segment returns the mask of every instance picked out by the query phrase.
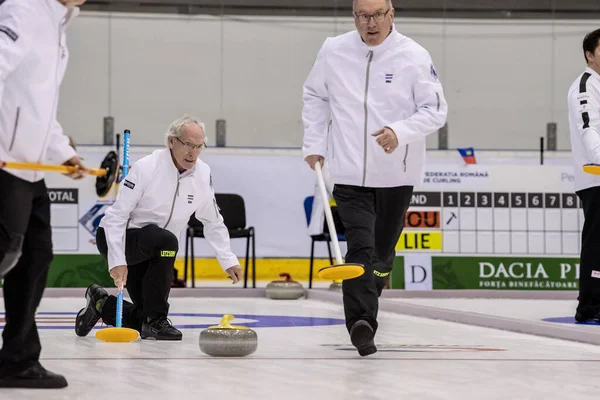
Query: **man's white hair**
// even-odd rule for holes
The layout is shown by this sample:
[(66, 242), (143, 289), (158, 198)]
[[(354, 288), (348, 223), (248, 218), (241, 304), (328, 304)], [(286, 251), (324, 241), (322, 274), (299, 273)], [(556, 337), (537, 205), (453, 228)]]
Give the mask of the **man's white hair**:
[[(353, 0), (352, 3), (352, 7), (354, 11), (356, 8), (356, 3), (359, 1), (357, 0)], [(389, 7), (393, 7), (393, 5), (392, 0), (386, 0), (387, 3)]]
[(172, 122), (169, 127), (165, 135), (165, 142), (168, 148), (169, 144), (169, 138), (174, 137), (180, 137), (183, 132), (183, 127), (188, 124), (194, 123), (200, 126), (205, 134), (205, 143), (207, 140), (206, 135), (205, 124), (198, 119), (195, 118), (186, 114)]

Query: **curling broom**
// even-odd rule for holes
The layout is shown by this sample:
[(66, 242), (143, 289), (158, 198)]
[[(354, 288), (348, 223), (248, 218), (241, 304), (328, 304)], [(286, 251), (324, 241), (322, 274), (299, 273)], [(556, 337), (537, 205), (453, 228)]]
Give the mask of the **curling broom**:
[[(97, 330), (96, 336), (98, 339), (107, 342), (131, 342), (137, 340), (139, 336), (139, 334), (137, 330), (122, 327), (123, 301), (123, 294), (124, 288), (122, 285), (119, 289), (119, 293), (117, 298), (116, 313), (116, 327)], [(130, 131), (125, 129), (123, 137), (123, 178), (127, 175), (129, 168), (129, 149)]]

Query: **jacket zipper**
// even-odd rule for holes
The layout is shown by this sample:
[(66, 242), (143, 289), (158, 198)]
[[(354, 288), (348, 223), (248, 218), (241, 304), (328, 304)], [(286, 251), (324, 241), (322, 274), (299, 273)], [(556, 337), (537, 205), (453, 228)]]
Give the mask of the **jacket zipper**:
[[(335, 148), (333, 146), (333, 140), (331, 143), (332, 151), (331, 159), (335, 159)], [(330, 120), (328, 126), (327, 132), (328, 136), (332, 133), (331, 132), (332, 120)]]
[(410, 145), (406, 144), (405, 151), (405, 155), (403, 161), (404, 167), (404, 171), (405, 173), (407, 168), (406, 164), (406, 161), (408, 153), (409, 146)]
[(362, 186), (364, 186), (366, 181), (367, 156), (367, 138), (368, 132), (367, 133), (368, 124), (368, 90), (369, 84), (370, 66), (373, 56), (373, 51), (369, 51), (368, 56), (366, 75), (365, 93), (364, 102), (365, 121), (364, 124), (364, 153), (363, 162), (364, 164), (363, 169), (363, 173)]
[(172, 217), (173, 212), (176, 198), (178, 196), (179, 192), (179, 188), (180, 180), (178, 176), (176, 189), (175, 191), (172, 202), (169, 217), (166, 223), (163, 228), (164, 230), (167, 227)]
[(11, 142), (9, 147), (9, 151), (11, 151), (14, 145), (15, 140), (18, 126), (20, 115), (20, 107), (17, 107), (16, 117), (13, 132)]

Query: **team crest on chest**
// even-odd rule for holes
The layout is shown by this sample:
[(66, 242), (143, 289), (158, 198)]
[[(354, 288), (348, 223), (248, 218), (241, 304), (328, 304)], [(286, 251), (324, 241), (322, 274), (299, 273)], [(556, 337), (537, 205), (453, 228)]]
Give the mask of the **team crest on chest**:
[(191, 204), (192, 203), (194, 199), (194, 195), (192, 194), (188, 194), (187, 199), (188, 204)]

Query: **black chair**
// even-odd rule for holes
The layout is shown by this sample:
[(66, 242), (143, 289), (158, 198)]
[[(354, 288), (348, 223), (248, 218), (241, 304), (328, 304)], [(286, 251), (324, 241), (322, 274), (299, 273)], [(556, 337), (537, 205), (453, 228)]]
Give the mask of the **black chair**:
[[(334, 261), (332, 256), (331, 245), (331, 238), (328, 227), (327, 222), (324, 220), (324, 229), (322, 234), (315, 235), (311, 235), (311, 248), (309, 272), (309, 288), (312, 288), (315, 242), (326, 242), (329, 255), (330, 264), (333, 265)], [(332, 207), (332, 214), (336, 230), (338, 241), (345, 241), (344, 229), (336, 209), (336, 207)], [(304, 201), (305, 216), (307, 221), (307, 226), (310, 226), (313, 204), (314, 200), (314, 196), (308, 196)]]
[[(244, 288), (247, 288), (247, 282), (250, 253), (250, 244), (252, 244), (252, 278), (253, 288), (256, 288), (256, 269), (255, 246), (255, 227), (246, 227), (246, 215), (245, 204), (243, 198), (236, 194), (215, 194), (217, 204), (223, 217), (225, 226), (228, 228), (230, 239), (247, 238), (244, 280)], [(192, 287), (195, 287), (195, 270), (194, 247), (194, 238), (205, 238), (203, 230), (203, 224), (191, 215), (186, 232), (184, 281), (187, 282), (188, 270), (188, 259), (191, 259), (191, 271)], [(190, 254), (188, 258), (188, 250)]]

